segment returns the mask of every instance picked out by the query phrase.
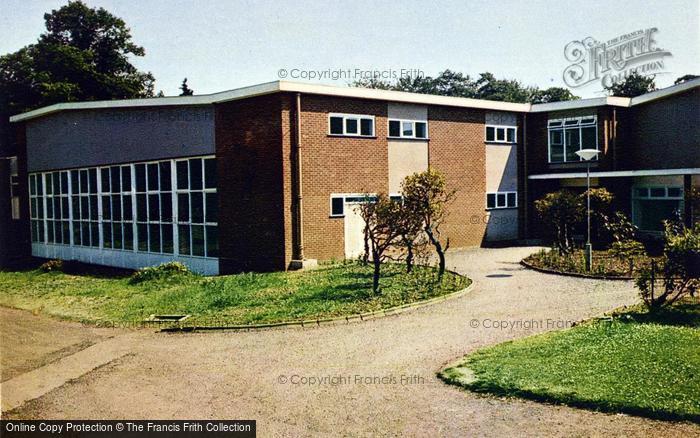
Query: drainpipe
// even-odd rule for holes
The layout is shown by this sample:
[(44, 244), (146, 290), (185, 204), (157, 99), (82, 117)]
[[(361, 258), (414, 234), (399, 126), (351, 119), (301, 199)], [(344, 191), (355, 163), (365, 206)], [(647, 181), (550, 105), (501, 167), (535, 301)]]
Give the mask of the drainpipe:
[(295, 157), (296, 171), (296, 210), (295, 208), (296, 218), (297, 237), (296, 246), (296, 255), (295, 260), (304, 261), (303, 216), (303, 203), (302, 180), (302, 163), (301, 126), (301, 93), (296, 93), (296, 107), (295, 111), (296, 125), (295, 147), (296, 151)]

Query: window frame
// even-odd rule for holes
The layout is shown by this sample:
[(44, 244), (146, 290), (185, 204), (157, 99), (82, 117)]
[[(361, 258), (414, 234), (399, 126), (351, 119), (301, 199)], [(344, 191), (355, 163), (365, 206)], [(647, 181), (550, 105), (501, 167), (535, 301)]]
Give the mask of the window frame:
[[(329, 218), (333, 219), (344, 218), (346, 210), (345, 206), (348, 204), (354, 204), (359, 203), (363, 200), (366, 199), (370, 201), (376, 200), (376, 193), (331, 193), (329, 197)], [(333, 214), (333, 199), (343, 199), (343, 214)], [(389, 198), (395, 201), (399, 200), (403, 201), (403, 196), (399, 193), (390, 193)]]
[[(569, 146), (567, 140), (567, 131), (578, 131), (578, 141), (579, 145), (578, 150), (584, 149), (583, 144), (583, 129), (593, 127), (595, 130), (594, 139), (595, 137), (595, 150), (600, 151), (599, 146), (597, 115), (588, 115), (564, 118), (548, 119), (547, 124), (548, 163), (549, 164), (579, 163), (585, 160), (577, 156), (577, 160), (567, 160), (567, 149)], [(562, 160), (552, 161), (552, 146), (561, 147), (563, 152)], [(552, 132), (560, 132), (561, 144), (554, 144), (552, 141)], [(590, 161), (599, 161), (599, 154), (598, 154)]]
[[(428, 120), (413, 119), (409, 119), (389, 118), (387, 121), (387, 138), (392, 139), (406, 139), (425, 140), (429, 140), (429, 126)], [(399, 122), (399, 135), (397, 136), (390, 135), (390, 130), (391, 122)], [(416, 136), (417, 129), (416, 128), (417, 124), (423, 124), (425, 127), (425, 137), (420, 137)], [(408, 123), (411, 124), (411, 135), (404, 135), (404, 123)]]
[[(486, 192), (485, 197), (485, 210), (492, 210), (511, 209), (518, 208), (518, 191), (494, 191), (492, 192)], [(490, 195), (494, 196), (494, 207), (489, 207), (488, 199)], [(514, 205), (509, 205), (508, 199), (510, 195), (515, 195), (515, 200)], [(505, 205), (499, 205), (499, 196), (503, 196), (505, 201)]]
[[(646, 233), (661, 234), (662, 231), (651, 230), (643, 229), (639, 223), (639, 209), (636, 201), (641, 200), (648, 200), (673, 201), (677, 201), (680, 208), (684, 208), (685, 202), (685, 194), (683, 186), (671, 184), (668, 185), (648, 183), (635, 185), (631, 189), (631, 219), (633, 224), (638, 227), (641, 232)], [(664, 189), (664, 196), (652, 196), (652, 189)], [(679, 191), (679, 196), (669, 196), (669, 189), (674, 189)], [(646, 190), (646, 195), (640, 195), (636, 192), (640, 189)]]
[[(328, 128), (327, 135), (330, 136), (357, 137), (368, 138), (372, 138), (376, 136), (376, 121), (374, 115), (362, 114), (336, 113), (329, 113), (327, 122)], [(331, 118), (342, 118), (342, 125), (343, 133), (333, 133), (331, 130)], [(371, 134), (362, 134), (362, 120), (371, 120), (372, 126), (372, 130)], [(347, 120), (357, 120), (357, 133), (347, 133)]]
[[(486, 143), (509, 144), (517, 144), (518, 132), (518, 126), (511, 125), (507, 125), (485, 124), (484, 129), (484, 138)], [(492, 128), (494, 132), (494, 137), (490, 141), (488, 138), (488, 132), (489, 128)], [(513, 141), (508, 141), (508, 133), (509, 129), (513, 131)], [(499, 130), (502, 130), (503, 136), (503, 140), (498, 140), (498, 134)]]

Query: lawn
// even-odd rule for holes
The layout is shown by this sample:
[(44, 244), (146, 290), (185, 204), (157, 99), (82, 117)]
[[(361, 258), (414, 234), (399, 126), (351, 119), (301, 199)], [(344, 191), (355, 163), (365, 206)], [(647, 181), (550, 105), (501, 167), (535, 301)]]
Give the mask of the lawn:
[(460, 363), (443, 371), (440, 376), (449, 383), (456, 384), (477, 392), (484, 392), (502, 396), (516, 396), (610, 412), (621, 412), (663, 419), (681, 419), (700, 422), (700, 302), (682, 304), (676, 309), (652, 316), (642, 311), (632, 311), (616, 316), (612, 321), (602, 320), (594, 321), (566, 330), (539, 335), (486, 348), (468, 356)]
[(418, 267), (413, 274), (406, 274), (403, 265), (384, 265), (380, 295), (372, 294), (372, 268), (356, 262), (323, 265), (317, 270), (302, 272), (250, 273), (216, 277), (203, 277), (192, 274), (175, 274), (134, 284), (128, 275), (117, 276), (93, 270), (77, 275), (37, 270), (14, 272), (0, 272), (0, 305), (25, 309), (67, 319), (100, 324), (130, 324), (141, 321), (152, 314), (191, 314), (188, 325), (225, 325), (269, 323), (350, 315), (378, 310), (439, 296), (465, 288), (471, 280), (447, 272), (441, 285), (436, 282), (434, 268)]

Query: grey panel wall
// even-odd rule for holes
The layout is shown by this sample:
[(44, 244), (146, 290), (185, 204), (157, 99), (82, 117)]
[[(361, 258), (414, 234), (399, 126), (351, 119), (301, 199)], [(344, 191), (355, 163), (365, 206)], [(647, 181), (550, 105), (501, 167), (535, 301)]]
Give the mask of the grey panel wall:
[(27, 122), (27, 151), (29, 172), (36, 171), (150, 160), (184, 156), (214, 154), (215, 150), (214, 131), (214, 106), (195, 107), (166, 107), (64, 111)]

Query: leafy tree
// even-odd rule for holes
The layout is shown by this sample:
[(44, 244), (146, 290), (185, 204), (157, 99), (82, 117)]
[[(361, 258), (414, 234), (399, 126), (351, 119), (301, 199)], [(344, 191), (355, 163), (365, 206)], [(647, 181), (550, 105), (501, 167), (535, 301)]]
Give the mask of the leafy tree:
[(678, 78), (674, 81), (674, 85), (682, 83), (688, 81), (698, 78), (700, 78), (700, 76), (691, 74), (687, 74)]
[(180, 87), (181, 92), (180, 96), (192, 96), (195, 92), (191, 89), (190, 89), (187, 83), (187, 78), (184, 78), (182, 83)]
[(439, 259), (439, 268), (438, 277), (442, 280), (446, 267), (445, 254), (450, 245), (449, 238), (443, 243), (440, 229), (448, 215), (447, 208), (454, 198), (455, 190), (448, 190), (444, 175), (436, 170), (430, 168), (429, 170), (411, 175), (405, 178), (402, 184), (402, 191), (404, 198), (404, 205), (407, 210), (412, 212), (419, 218), (426, 236), (435, 249)]
[(533, 104), (539, 104), (555, 102), (575, 100), (581, 99), (579, 97), (572, 94), (570, 90), (560, 87), (551, 87), (544, 90), (534, 90), (531, 95), (529, 101)]
[(3, 119), (12, 114), (55, 103), (68, 101), (152, 97), (154, 78), (152, 74), (138, 71), (130, 62), (130, 56), (145, 56), (144, 48), (134, 43), (129, 29), (123, 20), (113, 15), (103, 8), (90, 8), (80, 1), (71, 1), (65, 6), (44, 15), (46, 30), (35, 43), (0, 57), (0, 93), (6, 99), (1, 110)]
[(391, 200), (386, 194), (381, 193), (376, 196), (376, 200), (372, 200), (371, 195), (365, 195), (366, 201), (358, 205), (359, 212), (365, 223), (365, 241), (369, 248), (374, 269), (373, 274), (373, 291), (376, 295), (379, 291), (379, 283), (381, 272), (381, 264), (389, 258), (388, 251), (397, 241), (400, 237), (400, 230), (395, 226), (397, 218), (401, 215), (400, 210), (400, 204)]
[(554, 233), (554, 243), (559, 252), (566, 254), (571, 253), (573, 249), (572, 232), (575, 225), (581, 221), (585, 213), (585, 207), (581, 201), (581, 197), (566, 189), (547, 194), (544, 198), (535, 201), (535, 207), (541, 218), (545, 223)]
[(422, 232), (423, 228), (422, 216), (419, 215), (402, 201), (398, 201), (399, 207), (394, 224), (400, 237), (397, 246), (406, 251), (405, 260), (407, 274), (412, 272), (416, 257), (422, 254), (427, 243)]
[(350, 85), (359, 87), (448, 96), (495, 100), (511, 102), (520, 102), (543, 103), (579, 99), (569, 91), (563, 88), (553, 87), (541, 91), (536, 87), (526, 87), (516, 80), (498, 79), (491, 73), (482, 73), (476, 81), (468, 75), (447, 69), (435, 77), (428, 76), (412, 77), (402, 77), (394, 83), (388, 81), (371, 78), (355, 81)]
[(613, 96), (622, 97), (634, 97), (648, 93), (657, 89), (654, 80), (654, 76), (648, 77), (640, 74), (636, 72), (632, 72), (625, 80), (619, 83), (613, 83), (612, 85), (605, 87), (606, 91)]

